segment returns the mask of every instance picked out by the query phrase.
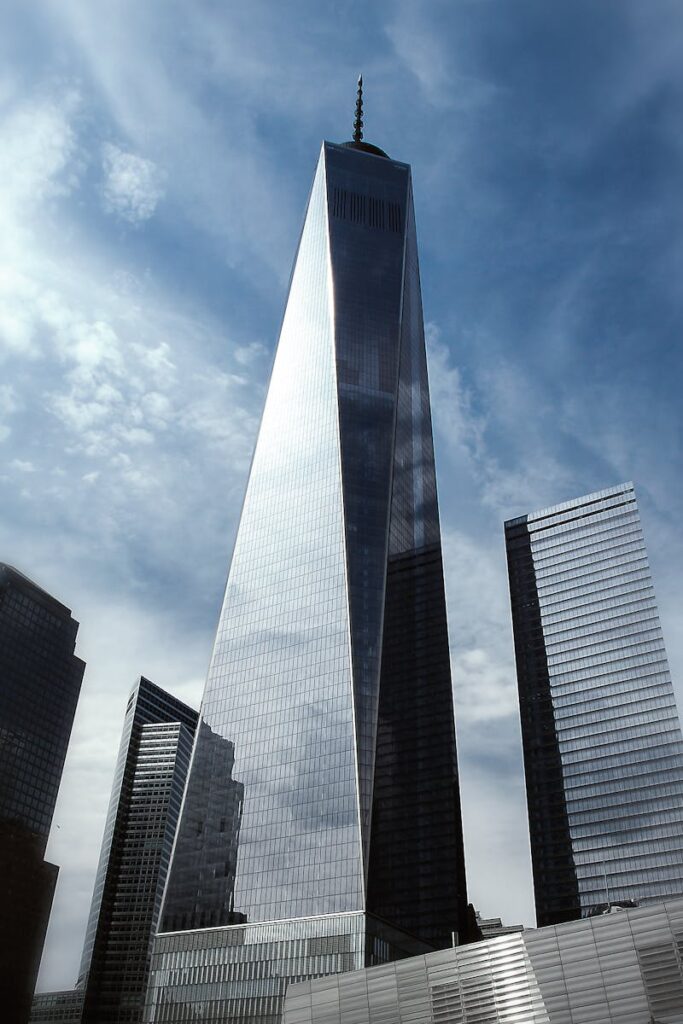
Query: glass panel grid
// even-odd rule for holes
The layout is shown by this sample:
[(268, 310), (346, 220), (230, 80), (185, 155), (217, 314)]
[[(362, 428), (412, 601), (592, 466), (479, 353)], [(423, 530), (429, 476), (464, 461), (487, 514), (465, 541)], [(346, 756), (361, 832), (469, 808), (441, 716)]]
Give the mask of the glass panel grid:
[[(683, 837), (683, 743), (633, 487), (624, 485), (506, 524), (536, 888), (539, 923), (551, 923), (554, 914), (579, 915), (604, 902), (656, 900), (683, 892), (683, 859), (679, 848), (661, 860), (649, 851), (662, 828), (677, 828)], [(599, 846), (601, 861), (598, 873), (574, 856), (578, 841), (584, 851), (592, 836)], [(535, 776), (540, 742), (553, 751), (555, 778)], [(548, 710), (539, 733), (541, 701)], [(634, 784), (630, 790), (617, 787), (620, 778)]]
[[(342, 495), (324, 162), (321, 158), (311, 195), (238, 533), (201, 714), (202, 718), (165, 905), (165, 927), (267, 920), (362, 909), (363, 892)], [(221, 789), (240, 786), (240, 814), (226, 814), (221, 804)], [(226, 863), (226, 838), (219, 821), (231, 822), (236, 863)], [(222, 778), (209, 766), (218, 747), (229, 748)], [(196, 837), (208, 828), (217, 835), (214, 843)]]

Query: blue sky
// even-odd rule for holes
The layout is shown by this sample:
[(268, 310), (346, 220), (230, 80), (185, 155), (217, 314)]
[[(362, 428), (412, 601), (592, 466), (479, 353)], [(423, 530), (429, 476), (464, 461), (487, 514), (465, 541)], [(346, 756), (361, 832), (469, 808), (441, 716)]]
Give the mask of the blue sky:
[(636, 482), (675, 681), (683, 679), (680, 391), (683, 257), (683, 10), (677, 0), (574, 0), (454, 0), (317, 3), (44, 0), (39, 6), (6, 0), (0, 19), (0, 553), (67, 603), (81, 623), (78, 652), (89, 662), (49, 850), (61, 872), (39, 987), (69, 987), (75, 979), (126, 696), (139, 672), (198, 704), (301, 219), (321, 140), (350, 137), (357, 72), (366, 81), (366, 137), (413, 167), (431, 373), (471, 898), (484, 913), (532, 923), (533, 910), (502, 530), (503, 519), (631, 478)]

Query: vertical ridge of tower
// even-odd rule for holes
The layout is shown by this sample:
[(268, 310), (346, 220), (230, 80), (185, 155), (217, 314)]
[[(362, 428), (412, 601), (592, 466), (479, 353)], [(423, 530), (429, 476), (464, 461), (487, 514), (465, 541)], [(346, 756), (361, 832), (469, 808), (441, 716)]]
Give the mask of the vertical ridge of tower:
[(409, 173), (406, 166), (394, 167), (344, 148), (327, 145), (325, 150), (331, 267), (334, 284), (334, 324), (337, 389), (348, 580), (348, 598), (352, 647), (353, 685), (358, 764), (360, 809), (365, 875), (368, 879), (373, 785), (387, 556), (388, 551), (401, 325), (401, 299), (404, 283), (404, 255)]

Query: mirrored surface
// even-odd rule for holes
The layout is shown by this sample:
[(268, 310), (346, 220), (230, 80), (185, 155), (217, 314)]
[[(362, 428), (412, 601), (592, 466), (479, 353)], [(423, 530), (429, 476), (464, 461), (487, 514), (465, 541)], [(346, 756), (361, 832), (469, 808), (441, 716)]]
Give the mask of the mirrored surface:
[[(450, 944), (466, 904), (450, 670), (424, 338), (410, 172), (407, 165), (326, 143), (312, 189), (241, 520), (202, 711), (203, 724), (196, 747), (165, 905), (163, 929), (205, 927), (367, 909), (435, 945)], [(240, 815), (220, 811), (223, 833), (209, 819), (210, 791), (240, 785)], [(217, 740), (232, 747), (230, 771), (210, 767), (210, 750)]]
[(560, 505), (506, 525), (507, 535), (537, 904), (539, 924), (583, 914), (609, 903), (656, 900), (683, 893), (683, 742), (633, 485), (626, 484)]
[(195, 928), (216, 910), (217, 885), (223, 884), (223, 918), (212, 923), (234, 923), (233, 911), (244, 920), (255, 921), (362, 909), (363, 893), (347, 587), (324, 163), (321, 159), (312, 190), (242, 514), (201, 714), (207, 730), (234, 746), (234, 777), (244, 789), (235, 873), (225, 868), (225, 852), (206, 841), (194, 842), (202, 826), (203, 778), (219, 789), (223, 781), (203, 768), (211, 747), (204, 728), (197, 743), (165, 907), (164, 928), (172, 927), (177, 914), (193, 907)]

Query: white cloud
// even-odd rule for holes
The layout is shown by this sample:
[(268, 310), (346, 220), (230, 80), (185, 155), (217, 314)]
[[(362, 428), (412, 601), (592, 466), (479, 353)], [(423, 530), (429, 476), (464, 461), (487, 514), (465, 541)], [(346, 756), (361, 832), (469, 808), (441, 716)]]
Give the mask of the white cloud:
[(104, 176), (102, 194), (105, 211), (116, 214), (130, 223), (136, 225), (150, 218), (164, 195), (164, 182), (165, 176), (153, 161), (125, 151), (111, 143), (105, 143), (102, 150), (102, 161)]
[(267, 356), (268, 352), (264, 345), (259, 342), (252, 342), (246, 345), (236, 347), (233, 353), (233, 357), (239, 365), (246, 367), (251, 367), (257, 362)]
[(467, 472), (479, 502), (496, 515), (499, 525), (506, 518), (571, 497), (575, 482), (572, 469), (559, 460), (552, 448), (553, 439), (545, 435), (544, 420), (549, 412), (547, 399), (524, 372), (510, 360), (500, 357), (483, 369), (466, 386), (454, 359), (455, 343), (449, 346), (444, 340), (439, 326), (431, 322), (427, 327), (427, 345), (434, 428), (438, 438), (438, 455), (447, 457), (460, 472)]
[[(34, 306), (36, 298), (34, 282), (26, 275), (10, 264), (9, 260), (16, 256), (20, 246), (11, 244), (12, 231), (8, 224), (8, 235), (0, 239), (0, 250), (4, 256), (4, 266), (0, 266), (0, 361), (9, 354), (18, 353), (29, 355), (34, 355), (33, 343), (35, 328), (35, 317)], [(6, 226), (8, 221), (7, 210), (4, 216)]]
[(31, 345), (32, 335), (31, 325), (25, 313), (16, 307), (13, 308), (6, 306), (0, 310), (0, 344), (7, 351), (29, 351)]
[(12, 414), (17, 408), (17, 403), (14, 389), (11, 385), (5, 384), (0, 386), (0, 414), (7, 415)]
[(14, 388), (9, 384), (0, 385), (0, 443), (6, 440), (11, 434), (11, 428), (8, 422), (19, 407), (16, 397)]
[(477, 459), (483, 451), (484, 418), (474, 412), (471, 392), (463, 385), (460, 371), (454, 362), (451, 350), (442, 337), (442, 332), (437, 324), (430, 322), (425, 325), (426, 342), (429, 368), (430, 392), (434, 427), (438, 432), (449, 450), (456, 450), (467, 459)]
[[(19, 404), (35, 405), (36, 397), (52, 415), (50, 437), (60, 439), (68, 456), (107, 459), (118, 453), (148, 448), (154, 468), (128, 469), (128, 481), (158, 480), (160, 434), (170, 430), (169, 446), (177, 441), (180, 426), (191, 432), (193, 445), (207, 441), (241, 465), (248, 457), (245, 442), (255, 431), (254, 413), (260, 403), (260, 389), (241, 377), (197, 371), (215, 333), (225, 334), (225, 327), (177, 308), (174, 297), (159, 292), (150, 281), (131, 272), (118, 273), (88, 237), (79, 237), (77, 245), (64, 248), (65, 229), (55, 214), (45, 218), (47, 204), (76, 182), (75, 171), (87, 157), (78, 133), (82, 106), (69, 89), (48, 99), (35, 99), (7, 117), (12, 164), (4, 163), (6, 191), (0, 198), (0, 210), (7, 230), (0, 238), (4, 266), (0, 276), (0, 352), (9, 373), (10, 361), (31, 358), (36, 367), (30, 389), (24, 374), (21, 390), (4, 385), (0, 397), (0, 435), (9, 436), (9, 418)], [(122, 215), (134, 218), (148, 216), (160, 193), (159, 176), (149, 163), (108, 145), (108, 197)], [(263, 348), (258, 342), (235, 347), (237, 364), (253, 366)], [(26, 167), (31, 187), (22, 190), (13, 165)], [(225, 339), (221, 350), (229, 357), (232, 346)], [(33, 124), (42, 142), (38, 144), (30, 132)], [(33, 460), (41, 467), (47, 452)]]
[(172, 414), (172, 404), (169, 398), (165, 395), (157, 391), (149, 391), (141, 397), (140, 404), (143, 413), (153, 420), (156, 426), (164, 426), (166, 422)]
[[(260, 117), (265, 93), (270, 110), (299, 118), (303, 104), (322, 112), (333, 86), (323, 56), (306, 47), (306, 67), (297, 60), (297, 45), (288, 46), (285, 58), (272, 27), (277, 12), (269, 10), (265, 21), (257, 15), (258, 4), (251, 4), (249, 18), (227, 4), (215, 10), (195, 8), (188, 18), (182, 5), (136, 4), (125, 2), (107, 8), (107, 32), (103, 34), (101, 13), (77, 0), (51, 0), (49, 5), (64, 34), (77, 49), (111, 120), (117, 150), (165, 169), (166, 175), (160, 183), (152, 174), (151, 197), (161, 188), (182, 213), (182, 218), (209, 238), (221, 240), (215, 252), (231, 267), (256, 259), (259, 271), (252, 278), (255, 287), (272, 288), (273, 279), (285, 282), (304, 200), (298, 195), (295, 205), (283, 179), (283, 166), (264, 136)], [(112, 203), (117, 215), (137, 218), (150, 207), (146, 200), (136, 207), (137, 183), (140, 177), (147, 197), (147, 170), (121, 162), (123, 202), (118, 206), (119, 185), (115, 185)], [(190, 75), (185, 60), (179, 61), (171, 27), (180, 18), (185, 26), (187, 54), (192, 55)], [(205, 104), (206, 96), (219, 92), (221, 109), (229, 113), (230, 127)], [(310, 62), (319, 60), (320, 74), (315, 76)], [(321, 88), (307, 87), (312, 74)]]
[(21, 473), (34, 473), (36, 469), (32, 462), (16, 458), (9, 462), (10, 468), (14, 469)]
[(151, 371), (153, 380), (157, 382), (158, 386), (167, 385), (173, 380), (176, 370), (175, 364), (170, 357), (171, 349), (168, 343), (160, 340), (158, 343), (147, 347), (132, 342), (133, 351), (143, 364)]
[(445, 528), (443, 532), (444, 569), (447, 586), (454, 689), (459, 724), (465, 727), (467, 723), (515, 716), (517, 712), (517, 697), (505, 560), (501, 537), (496, 538), (497, 543), (489, 544), (463, 532)]
[(400, 0), (394, 7), (393, 18), (385, 25), (385, 31), (399, 59), (416, 78), (426, 99), (437, 109), (452, 108), (458, 110), (477, 109), (494, 99), (496, 91), (494, 84), (463, 72), (462, 67), (463, 63), (450, 38), (446, 43), (438, 24), (432, 22), (432, 14), (425, 5), (417, 5), (406, 0)]
[(83, 165), (78, 158), (77, 135), (72, 123), (80, 108), (80, 97), (74, 89), (61, 89), (56, 98), (43, 97), (9, 106), (1, 124), (3, 144), (0, 148), (0, 223), (9, 215), (14, 217), (18, 208), (31, 207), (44, 200), (66, 195), (77, 185)]
[[(245, 378), (234, 374), (219, 372), (208, 373), (197, 371), (192, 382), (193, 399), (186, 404), (180, 415), (179, 424), (181, 430), (198, 434), (215, 449), (224, 452), (234, 466), (244, 471), (249, 465), (258, 422), (256, 412), (260, 410), (260, 401), (255, 408), (244, 407), (244, 393), (249, 391), (249, 383)], [(226, 419), (225, 412), (226, 408), (232, 409), (231, 416)]]
[(468, 898), (483, 915), (501, 917), (504, 923), (533, 925), (535, 920), (524, 777), (519, 741), (517, 737), (517, 749), (495, 761), (479, 763), (471, 756), (462, 757), (464, 746), (459, 745), (463, 825), (467, 866)]

